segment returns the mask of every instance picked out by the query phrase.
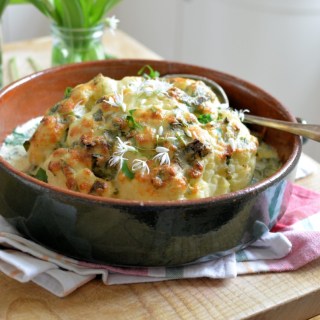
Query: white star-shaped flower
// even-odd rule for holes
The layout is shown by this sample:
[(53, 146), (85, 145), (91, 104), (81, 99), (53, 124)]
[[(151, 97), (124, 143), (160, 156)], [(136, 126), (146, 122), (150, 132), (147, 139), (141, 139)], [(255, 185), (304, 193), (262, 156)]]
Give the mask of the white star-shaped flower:
[(245, 113), (251, 112), (247, 109), (243, 109), (245, 110), (233, 110), (233, 113), (237, 115), (239, 118), (241, 122), (243, 122), (245, 115)]
[(128, 86), (134, 94), (139, 95), (141, 94), (144, 82), (144, 80), (142, 81), (138, 78), (134, 78), (136, 79), (131, 80), (129, 84), (128, 85)]
[(164, 132), (163, 126), (161, 126), (158, 128), (158, 132), (159, 136), (162, 136), (163, 134), (163, 130)]
[(121, 107), (124, 112), (126, 111), (126, 105), (124, 101), (124, 99), (123, 92), (119, 93), (118, 92), (114, 92), (114, 96), (110, 96), (108, 100), (106, 100), (109, 104), (115, 107)]
[(74, 115), (79, 118), (83, 117), (86, 112), (85, 104), (84, 106), (82, 103), (82, 101), (80, 101), (74, 106), (73, 111)]
[(143, 93), (144, 93), (149, 96), (153, 94), (162, 95), (166, 95), (168, 90), (174, 85), (165, 81), (157, 79), (148, 79), (144, 81), (143, 85), (140, 90), (142, 94)]
[(137, 150), (132, 146), (128, 145), (129, 143), (129, 141), (124, 142), (118, 137), (116, 137), (118, 141), (118, 142), (116, 146), (116, 152), (115, 150), (114, 155), (119, 156), (123, 156), (126, 152), (130, 151), (132, 152), (136, 152)]
[(164, 132), (164, 130), (163, 126), (160, 126), (157, 131), (156, 138), (156, 139), (158, 143), (159, 139), (170, 141), (173, 142), (171, 141), (176, 141), (177, 139), (178, 138), (174, 137), (163, 136)]
[(120, 20), (118, 19), (113, 15), (112, 17), (108, 17), (105, 19), (105, 23), (107, 27), (108, 27), (112, 34), (114, 34), (116, 29), (117, 29), (118, 25), (118, 24)]
[(123, 155), (112, 155), (109, 160), (108, 162), (110, 166), (114, 166), (118, 164), (119, 164), (119, 169), (121, 169), (123, 165), (124, 160), (128, 160), (128, 159), (123, 157)]
[(129, 145), (129, 141), (124, 142), (118, 137), (116, 137), (118, 141), (116, 147), (116, 149), (112, 156), (110, 158), (108, 162), (110, 166), (114, 166), (118, 164), (120, 169), (122, 168), (123, 162), (125, 160), (129, 160), (126, 158), (124, 158), (124, 154), (127, 152), (136, 152), (137, 150), (133, 147)]
[(169, 149), (166, 149), (168, 148), (158, 146), (155, 150), (156, 150), (157, 153), (158, 154), (153, 157), (153, 160), (156, 160), (160, 162), (160, 166), (161, 165), (165, 164), (170, 165), (170, 164)]
[(132, 165), (132, 170), (133, 172), (137, 171), (141, 171), (143, 173), (147, 172), (148, 175), (150, 172), (150, 170), (146, 161), (139, 159), (134, 159)]

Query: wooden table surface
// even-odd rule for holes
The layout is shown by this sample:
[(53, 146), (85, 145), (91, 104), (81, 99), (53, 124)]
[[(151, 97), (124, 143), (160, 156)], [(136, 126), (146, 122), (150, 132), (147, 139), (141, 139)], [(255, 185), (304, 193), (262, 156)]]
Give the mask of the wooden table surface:
[[(320, 258), (306, 266), (295, 272), (274, 273), (240, 276), (234, 279), (220, 280), (214, 280), (206, 278), (196, 279), (174, 280), (162, 282), (125, 285), (107, 286), (97, 279), (90, 282), (65, 298), (58, 298), (32, 283), (20, 283), (0, 273), (0, 319), (77, 319), (180, 319), (307, 319), (320, 314)], [(9, 83), (10, 79), (6, 65), (11, 57), (17, 57), (21, 77), (32, 71), (26, 61), (29, 56), (35, 58), (39, 65), (44, 68), (50, 66), (50, 38), (43, 38), (30, 41), (4, 45), (5, 82)], [(110, 53), (120, 58), (138, 58), (159, 59), (160, 57), (127, 35), (119, 31), (114, 37), (107, 34), (104, 39)], [(316, 167), (316, 171), (311, 175), (295, 182), (311, 189), (320, 191), (320, 165), (305, 155), (302, 156)]]

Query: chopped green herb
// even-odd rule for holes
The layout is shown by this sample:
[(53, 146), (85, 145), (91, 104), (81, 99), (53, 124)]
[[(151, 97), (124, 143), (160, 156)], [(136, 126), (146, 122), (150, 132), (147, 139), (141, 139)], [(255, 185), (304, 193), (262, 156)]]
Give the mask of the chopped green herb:
[(127, 115), (127, 119), (129, 124), (129, 127), (133, 129), (142, 128), (142, 125), (135, 121), (134, 116), (133, 118), (133, 114), (136, 110), (137, 109), (133, 109), (129, 111), (129, 115)]
[(37, 179), (44, 182), (48, 182), (48, 178), (45, 170), (41, 168), (39, 168), (34, 176)]
[[(144, 77), (154, 79), (158, 78), (160, 75), (160, 73), (159, 72), (154, 70), (150, 65), (146, 65), (144, 66), (138, 71), (138, 75), (140, 76), (142, 75)], [(145, 73), (146, 68), (147, 69), (149, 70), (149, 74)]]
[(209, 123), (209, 122), (213, 121), (212, 115), (210, 114), (202, 114), (197, 118), (200, 123), (205, 124)]
[(56, 104), (52, 107), (51, 108), (49, 112), (49, 115), (51, 115), (55, 113), (59, 108), (61, 104), (59, 101), (57, 104)]
[(71, 95), (72, 89), (74, 88), (70, 87), (67, 87), (65, 90), (64, 94), (64, 98), (66, 99), (70, 97)]
[[(218, 115), (217, 120), (219, 121), (223, 119), (223, 114), (219, 112)], [(225, 123), (225, 118), (224, 121)]]
[(123, 160), (123, 164), (121, 170), (124, 174), (125, 176), (131, 180), (133, 179), (135, 175), (134, 174), (130, 169), (129, 170), (128, 164), (126, 159), (124, 162)]
[(103, 119), (103, 113), (101, 109), (98, 110), (92, 115), (94, 120), (97, 121), (102, 121)]
[(27, 140), (23, 143), (23, 146), (26, 152), (27, 152), (30, 146), (30, 142), (31, 141)]

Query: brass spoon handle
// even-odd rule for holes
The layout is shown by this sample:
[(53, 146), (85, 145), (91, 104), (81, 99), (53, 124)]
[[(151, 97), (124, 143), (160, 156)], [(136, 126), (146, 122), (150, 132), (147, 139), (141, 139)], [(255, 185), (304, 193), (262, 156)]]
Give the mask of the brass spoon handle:
[(244, 122), (254, 124), (260, 125), (292, 133), (298, 135), (320, 142), (320, 125), (294, 123), (286, 121), (278, 120), (257, 116), (245, 114)]

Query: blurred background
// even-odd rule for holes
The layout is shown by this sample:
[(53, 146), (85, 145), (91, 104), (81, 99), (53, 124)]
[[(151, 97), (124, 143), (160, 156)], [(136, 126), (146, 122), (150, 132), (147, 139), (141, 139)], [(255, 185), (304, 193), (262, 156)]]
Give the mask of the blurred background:
[[(208, 67), (232, 74), (255, 84), (268, 92), (282, 102), (295, 115), (304, 119), (309, 123), (320, 123), (320, 0), (314, 0), (139, 0), (124, 0), (112, 11), (120, 20), (119, 29), (124, 31), (166, 59), (184, 62)], [(12, 5), (7, 8), (3, 17), (3, 26), (4, 43), (18, 41), (50, 34), (49, 21), (42, 15), (29, 5)], [(309, 141), (304, 147), (304, 151), (320, 162), (320, 143)]]

